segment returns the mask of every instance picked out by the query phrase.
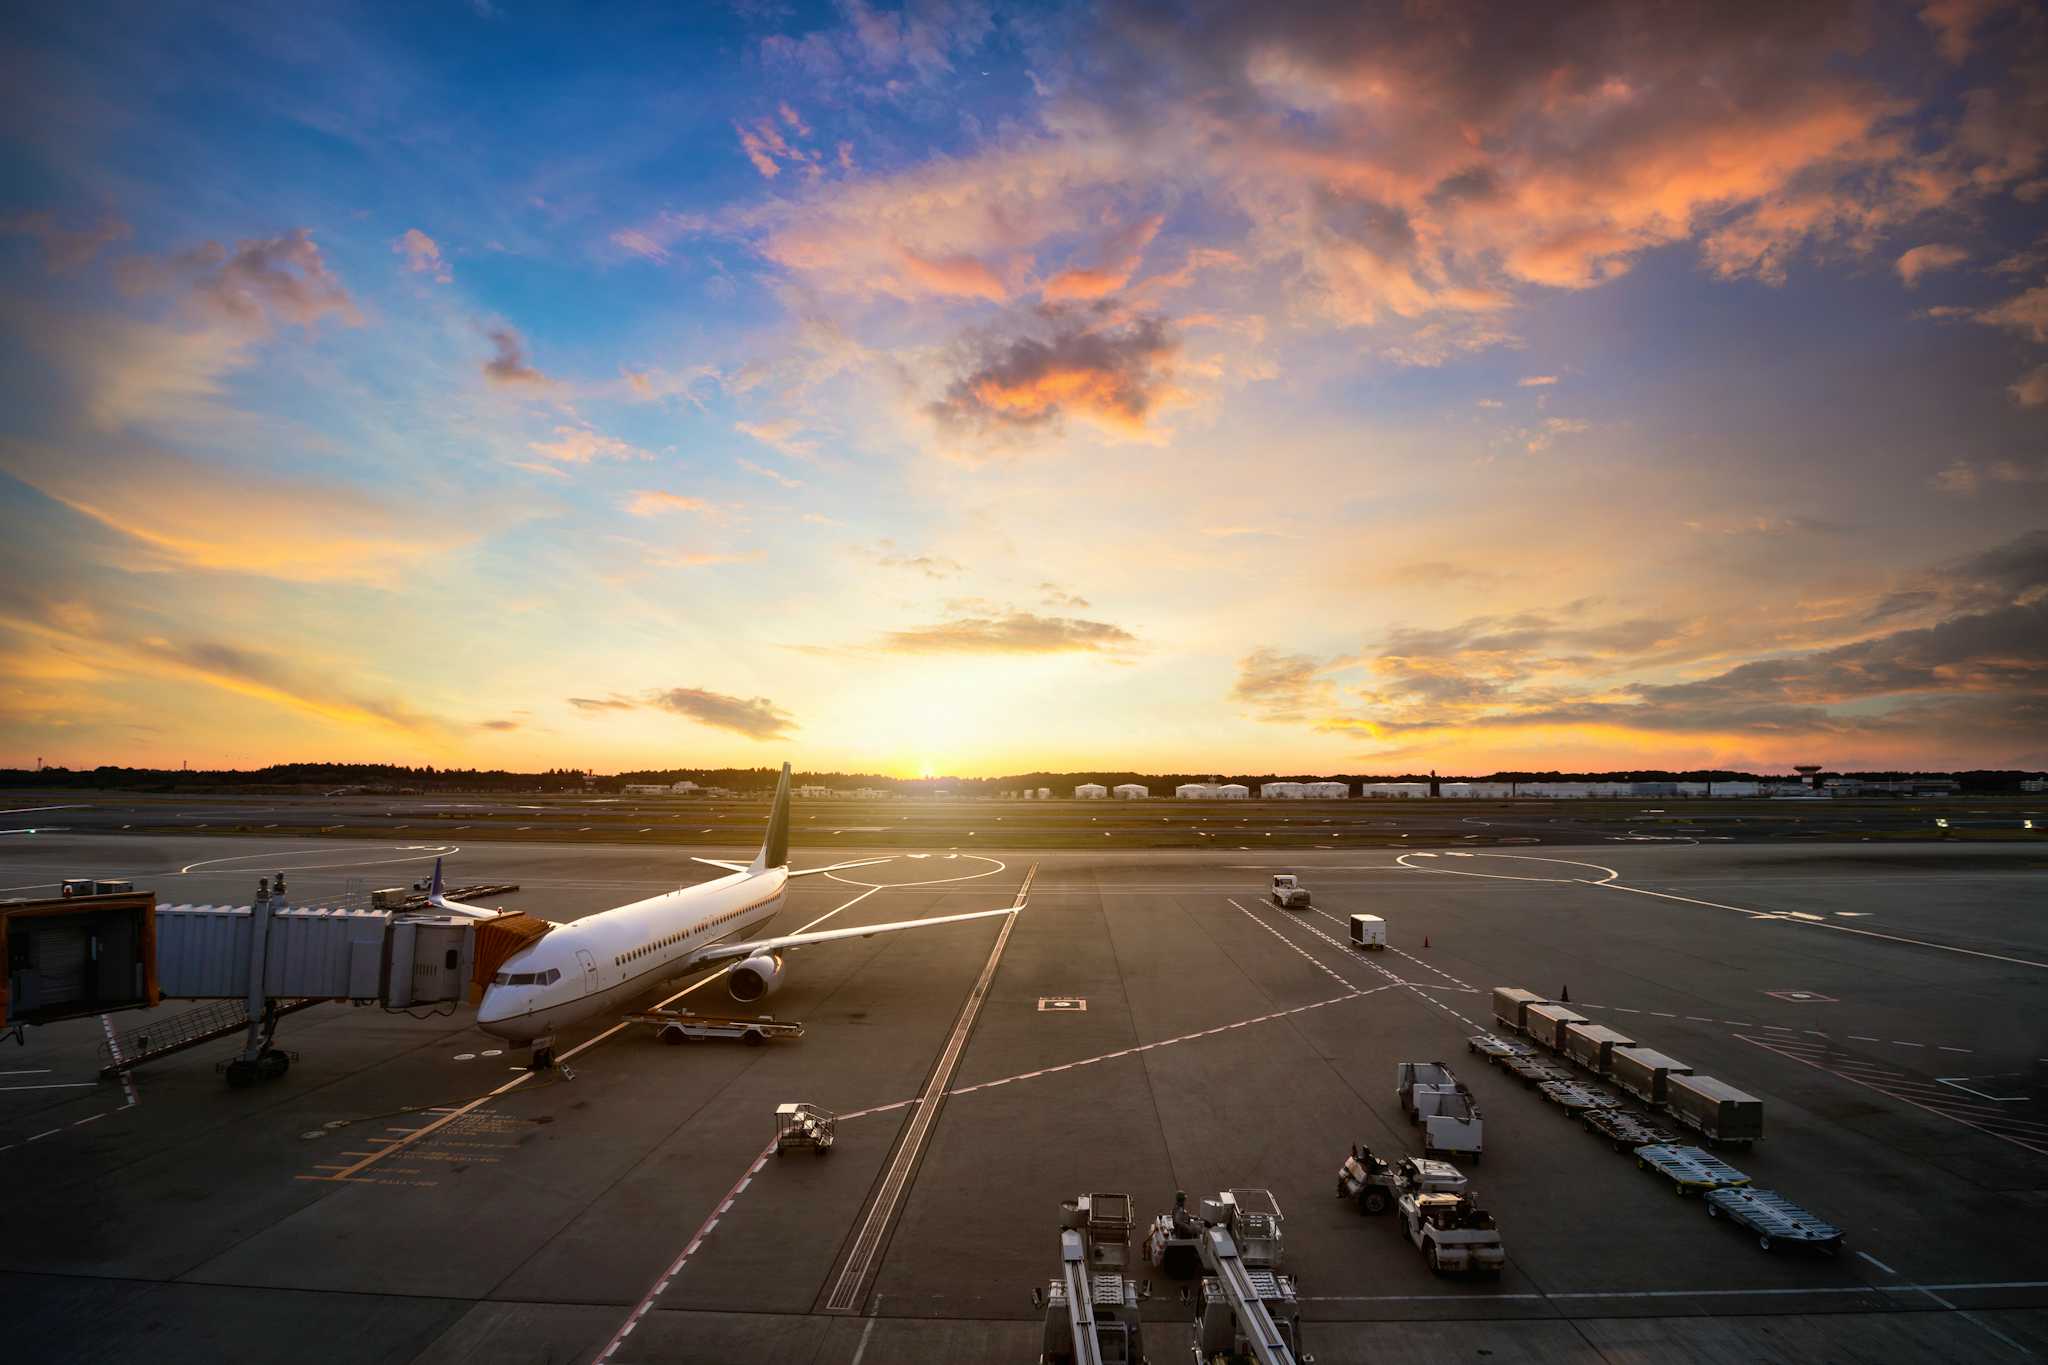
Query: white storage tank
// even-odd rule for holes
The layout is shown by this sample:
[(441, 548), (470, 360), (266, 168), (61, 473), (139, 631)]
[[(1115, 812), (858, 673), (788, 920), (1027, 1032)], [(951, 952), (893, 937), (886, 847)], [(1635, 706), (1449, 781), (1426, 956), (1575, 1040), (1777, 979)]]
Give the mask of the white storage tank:
[(1148, 799), (1150, 795), (1149, 788), (1143, 785), (1134, 783), (1118, 784), (1113, 790), (1114, 798), (1119, 799)]
[(1074, 798), (1079, 799), (1103, 799), (1107, 797), (1109, 791), (1105, 786), (1095, 783), (1084, 783), (1076, 786), (1073, 790)]

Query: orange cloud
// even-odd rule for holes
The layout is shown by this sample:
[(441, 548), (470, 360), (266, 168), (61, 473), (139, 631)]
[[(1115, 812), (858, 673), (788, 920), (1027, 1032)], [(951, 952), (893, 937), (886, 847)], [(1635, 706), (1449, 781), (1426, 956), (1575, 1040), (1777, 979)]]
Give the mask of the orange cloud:
[(0, 447), (0, 464), (8, 473), (134, 543), (137, 568), (172, 566), (243, 573), (297, 582), (351, 581), (383, 585), (399, 582), (408, 566), (465, 541), (463, 533), (438, 531), (425, 537), (398, 508), (344, 485), (283, 477), (263, 471), (229, 469), (146, 447), (94, 451), (88, 460), (71, 450), (14, 443)]
[(637, 490), (627, 504), (627, 512), (638, 517), (648, 517), (679, 511), (707, 513), (715, 510), (713, 505), (700, 498), (659, 490)]
[(1145, 250), (1161, 228), (1164, 217), (1156, 214), (1137, 221), (1112, 237), (1099, 248), (1100, 263), (1093, 267), (1072, 268), (1055, 274), (1041, 289), (1042, 297), (1049, 301), (1092, 300), (1122, 289), (1139, 267)]
[(1142, 433), (1160, 405), (1180, 395), (1171, 380), (1172, 362), (1178, 348), (1159, 319), (1142, 319), (1119, 330), (1090, 330), (1076, 318), (1063, 319), (1048, 338), (1022, 337), (994, 347), (974, 370), (956, 380), (928, 411), (946, 428), (994, 434), (1044, 426), (1069, 413), (1086, 418), (1105, 428), (1127, 434)]
[(1009, 291), (997, 275), (981, 261), (965, 255), (932, 260), (906, 248), (901, 254), (904, 266), (910, 278), (926, 292), (963, 297), (977, 297), (999, 302), (1007, 300)]
[(585, 464), (600, 460), (651, 460), (652, 453), (589, 427), (562, 426), (555, 427), (553, 441), (530, 443), (530, 448), (550, 460), (565, 464)]
[(1965, 249), (1943, 244), (1926, 244), (1910, 248), (1896, 259), (1895, 268), (1906, 287), (1912, 288), (1916, 286), (1921, 275), (1929, 272), (1947, 269), (1967, 259), (1969, 254)]

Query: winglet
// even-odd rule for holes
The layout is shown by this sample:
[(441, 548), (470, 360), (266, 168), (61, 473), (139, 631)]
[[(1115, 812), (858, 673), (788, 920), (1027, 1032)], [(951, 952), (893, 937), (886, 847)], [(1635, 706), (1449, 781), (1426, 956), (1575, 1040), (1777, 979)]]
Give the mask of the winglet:
[(771, 808), (769, 822), (761, 849), (750, 870), (758, 873), (772, 868), (786, 867), (789, 861), (788, 851), (790, 786), (791, 768), (786, 761), (782, 767)]

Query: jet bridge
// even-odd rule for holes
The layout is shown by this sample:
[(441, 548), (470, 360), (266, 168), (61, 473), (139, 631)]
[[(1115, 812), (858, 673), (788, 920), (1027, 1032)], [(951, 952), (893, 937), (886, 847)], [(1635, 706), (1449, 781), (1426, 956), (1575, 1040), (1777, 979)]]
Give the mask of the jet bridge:
[[(508, 952), (546, 931), (544, 923), (516, 914), (498, 921), (387, 908), (291, 907), (283, 875), (260, 882), (257, 897), (250, 905), (155, 905), (147, 936), (147, 977), (162, 997), (214, 1001), (196, 1009), (151, 1019), (110, 1037), (103, 1047), (105, 1076), (220, 1038), (245, 1033), (244, 1050), (221, 1066), (231, 1086), (275, 1079), (287, 1071), (294, 1056), (272, 1045), (280, 1017), (325, 1001), (345, 1000), (395, 1009), (453, 1007), (468, 996), (478, 968), (487, 976)], [(479, 925), (493, 926), (487, 943), (478, 962)], [(532, 928), (503, 930), (526, 920)]]

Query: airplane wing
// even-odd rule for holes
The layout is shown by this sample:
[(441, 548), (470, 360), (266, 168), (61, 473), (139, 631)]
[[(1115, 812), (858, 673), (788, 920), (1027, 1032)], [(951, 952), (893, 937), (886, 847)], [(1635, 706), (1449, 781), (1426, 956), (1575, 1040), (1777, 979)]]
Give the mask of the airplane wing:
[[(838, 871), (891, 861), (888, 857), (843, 862), (817, 868), (798, 870), (788, 870), (787, 875), (792, 878)], [(734, 872), (746, 872), (754, 870), (751, 864), (741, 862), (694, 856), (690, 860)]]
[(467, 904), (451, 900), (442, 893), (443, 884), (442, 859), (437, 857), (436, 863), (427, 898), (431, 907), (449, 913), (481, 919), (497, 918), (504, 911)]
[(852, 926), (842, 928), (785, 935), (738, 943), (715, 944), (692, 956), (690, 967), (720, 962), (740, 960), (762, 953), (780, 952), (811, 945), (1016, 914), (1026, 907), (1029, 888), (1029, 878), (1010, 907), (914, 920)]

